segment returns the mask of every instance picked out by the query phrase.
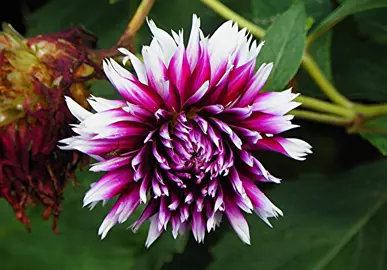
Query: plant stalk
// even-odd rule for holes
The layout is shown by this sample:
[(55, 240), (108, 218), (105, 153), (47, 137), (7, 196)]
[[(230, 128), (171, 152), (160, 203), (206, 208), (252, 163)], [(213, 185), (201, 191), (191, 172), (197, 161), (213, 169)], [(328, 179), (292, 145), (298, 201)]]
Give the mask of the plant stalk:
[(353, 120), (346, 118), (340, 117), (338, 116), (320, 113), (303, 110), (299, 110), (298, 109), (290, 111), (292, 112), (289, 113), (297, 118), (302, 119), (309, 120), (322, 123), (335, 125), (342, 126), (347, 126), (351, 124)]

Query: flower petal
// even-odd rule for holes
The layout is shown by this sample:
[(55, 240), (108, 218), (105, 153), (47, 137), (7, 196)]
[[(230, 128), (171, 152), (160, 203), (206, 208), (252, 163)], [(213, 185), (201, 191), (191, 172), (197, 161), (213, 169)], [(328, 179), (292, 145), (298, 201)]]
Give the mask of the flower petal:
[(243, 215), (240, 211), (238, 207), (229, 199), (225, 199), (225, 206), (226, 208), (225, 213), (231, 225), (241, 240), (245, 243), (249, 245), (250, 245), (250, 240), (249, 227)]

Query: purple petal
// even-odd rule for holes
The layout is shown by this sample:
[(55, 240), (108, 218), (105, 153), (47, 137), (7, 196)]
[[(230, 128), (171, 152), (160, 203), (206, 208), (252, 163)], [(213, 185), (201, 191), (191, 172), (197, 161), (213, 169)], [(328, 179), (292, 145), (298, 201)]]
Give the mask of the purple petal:
[(192, 118), (198, 125), (204, 134), (207, 134), (208, 128), (208, 122), (201, 117), (197, 116), (193, 118)]
[(167, 73), (167, 69), (163, 62), (159, 57), (160, 57), (152, 48), (148, 46), (144, 46), (142, 49), (142, 54), (145, 65), (146, 73), (150, 86), (157, 91), (157, 93), (163, 98), (165, 90), (164, 87), (164, 83), (168, 80)]
[(257, 72), (250, 80), (248, 84), (246, 92), (243, 95), (237, 103), (236, 105), (239, 107), (243, 107), (252, 104), (254, 100), (255, 99), (266, 82), (268, 78), (273, 67), (272, 63), (268, 64), (262, 64), (258, 71)]
[(155, 214), (158, 209), (159, 205), (159, 201), (154, 199), (150, 199), (141, 215), (138, 220), (135, 221), (131, 226), (132, 229), (135, 233), (140, 227), (140, 226), (152, 216)]
[(255, 211), (262, 219), (264, 221), (271, 227), (271, 225), (267, 218), (270, 217), (276, 217), (281, 216), (283, 215), (282, 211), (273, 204), (258, 188), (252, 181), (244, 176), (240, 176), (243, 178), (243, 184), (246, 190), (246, 192), (251, 201), (255, 208)]
[[(210, 79), (211, 72), (210, 61), (207, 49), (204, 47), (202, 47), (201, 53), (200, 57), (191, 77), (192, 82), (192, 86), (191, 87), (192, 91), (196, 91), (202, 86), (204, 82), (209, 81)], [(192, 94), (192, 92), (188, 90), (188, 93)]]
[(123, 155), (112, 158), (93, 164), (91, 168), (90, 167), (90, 171), (96, 172), (105, 171), (110, 171), (118, 169), (122, 167), (123, 166), (130, 164), (130, 162), (133, 157), (133, 155)]
[(135, 170), (137, 166), (145, 161), (150, 155), (150, 144), (145, 144), (145, 145), (141, 147), (140, 151), (134, 157), (131, 162), (132, 168)]
[(126, 221), (128, 217), (132, 214), (139, 204), (138, 190), (138, 186), (133, 185), (131, 190), (127, 194), (122, 194), (113, 207), (102, 223), (97, 234), (101, 235), (101, 238), (104, 239), (109, 231), (117, 222), (122, 223)]
[(205, 81), (202, 86), (189, 98), (187, 100), (184, 105), (185, 106), (189, 106), (194, 104), (200, 101), (207, 92), (207, 91), (209, 87), (209, 81)]
[(296, 98), (299, 94), (295, 94), (291, 92), (291, 88), (282, 92), (269, 92), (258, 94), (254, 100), (252, 107), (253, 111), (258, 111), (270, 114), (277, 115), (283, 115), (287, 113), (302, 104), (298, 102), (292, 102), (292, 100)]
[(146, 203), (147, 201), (147, 191), (151, 180), (151, 176), (149, 172), (148, 174), (146, 174), (143, 180), (142, 180), (139, 193), (140, 199), (141, 202)]
[(143, 106), (153, 112), (160, 108), (163, 103), (162, 98), (154, 90), (147, 86), (140, 83), (136, 78), (132, 79), (127, 79), (121, 74), (119, 74), (118, 68), (120, 67), (114, 60), (110, 60), (110, 64), (106, 61), (104, 65), (105, 73), (108, 78), (117, 89), (124, 98), (131, 103)]
[(171, 216), (171, 214), (168, 208), (168, 202), (169, 198), (165, 197), (162, 197), (161, 199), (159, 212), (158, 215), (158, 230), (162, 230), (162, 228), (166, 229), (168, 223)]
[(123, 64), (125, 65), (129, 57), (131, 64), (136, 72), (138, 78), (140, 82), (146, 85), (148, 84), (148, 80), (146, 76), (146, 73), (145, 68), (142, 62), (132, 53), (128, 50), (124, 48), (120, 48), (118, 49), (121, 53), (126, 55), (126, 57), (124, 57)]
[(229, 81), (228, 85), (228, 89), (226, 94), (222, 99), (222, 104), (225, 105), (229, 104), (229, 103), (234, 101), (240, 96), (244, 89), (251, 75), (251, 70), (255, 65), (255, 59), (254, 59), (247, 63), (242, 66), (238, 67), (231, 72)]
[(149, 131), (148, 128), (141, 124), (128, 122), (116, 122), (105, 127), (95, 136), (91, 139), (118, 139), (126, 137), (135, 136), (143, 136), (147, 135)]
[(229, 126), (240, 136), (245, 143), (254, 144), (256, 144), (258, 140), (262, 139), (262, 137), (259, 133), (259, 132), (244, 128), (239, 126), (231, 125)]
[(225, 201), (225, 205), (226, 209), (225, 212), (228, 219), (231, 225), (237, 234), (243, 242), (249, 245), (250, 245), (250, 239), (249, 228), (248, 224), (243, 215), (238, 208), (231, 200), (227, 199)]
[(175, 240), (177, 238), (179, 231), (180, 226), (181, 224), (179, 216), (173, 216), (171, 220), (172, 228), (172, 234)]
[(190, 35), (187, 47), (187, 54), (188, 60), (190, 67), (191, 72), (193, 71), (197, 64), (200, 51), (199, 39), (200, 25), (200, 20), (194, 13), (192, 20), (192, 26)]
[(154, 243), (164, 230), (164, 229), (159, 230), (158, 227), (158, 213), (150, 218), (150, 225), (145, 245), (147, 249), (148, 248)]
[(86, 194), (83, 201), (84, 205), (85, 206), (93, 202), (98, 201), (104, 200), (112, 198), (118, 194), (124, 189), (127, 184), (133, 181), (133, 172), (129, 167), (125, 167), (114, 171), (108, 172), (97, 182), (93, 186)]
[(184, 46), (182, 39), (177, 49), (170, 62), (168, 69), (168, 74), (171, 81), (176, 87), (180, 94), (180, 100), (184, 100), (186, 96), (186, 89), (189, 78), (191, 74), (189, 65), (188, 60)]
[(240, 108), (235, 108), (237, 107), (232, 108), (228, 108), (223, 111), (220, 117), (223, 120), (229, 123), (232, 122), (238, 122), (247, 118), (251, 116), (252, 112), (252, 110), (250, 106), (246, 106), (248, 107)]
[(235, 167), (232, 167), (230, 170), (229, 178), (233, 187), (233, 189), (237, 192), (242, 196), (245, 196), (246, 194), (246, 193), (243, 187), (242, 181), (240, 179), (238, 172)]
[(300, 161), (305, 160), (305, 156), (312, 153), (310, 145), (302, 140), (290, 138), (284, 138), (278, 137), (268, 138), (266, 137), (261, 140), (255, 145), (249, 145), (249, 149), (262, 150), (268, 150), (278, 152), (295, 159)]
[(116, 214), (119, 214), (118, 222), (121, 223), (125, 222), (135, 210), (138, 206), (140, 202), (139, 195), (139, 185), (133, 185), (129, 190), (129, 192), (121, 195), (117, 202), (115, 203), (119, 205), (119, 206), (116, 211)]
[(211, 116), (216, 115), (224, 111), (224, 107), (222, 105), (218, 104), (216, 105), (212, 105), (204, 106), (202, 107), (200, 112), (203, 114)]
[(246, 120), (241, 121), (240, 125), (243, 127), (254, 130), (259, 132), (271, 134), (276, 134), (298, 127), (298, 125), (295, 125), (290, 122), (294, 117), (290, 115), (282, 116), (269, 115), (267, 114), (253, 113), (251, 117)]
[(192, 230), (195, 240), (199, 243), (204, 242), (206, 226), (202, 213), (195, 210), (193, 210), (192, 217)]

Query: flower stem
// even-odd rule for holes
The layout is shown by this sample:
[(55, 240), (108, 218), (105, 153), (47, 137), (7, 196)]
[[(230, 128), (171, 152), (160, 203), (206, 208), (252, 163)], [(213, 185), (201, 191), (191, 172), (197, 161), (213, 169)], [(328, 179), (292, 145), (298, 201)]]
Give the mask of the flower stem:
[(353, 110), (324, 101), (310, 97), (304, 96), (299, 96), (294, 100), (303, 104), (301, 106), (317, 111), (330, 113), (331, 114), (335, 114), (349, 119), (353, 119), (354, 118), (356, 114)]
[(255, 36), (259, 38), (261, 38), (265, 35), (265, 31), (261, 28), (255, 24), (244, 18), (238, 14), (227, 7), (217, 0), (201, 0), (201, 1), (218, 14), (224, 18), (229, 20), (233, 20), (238, 23), (239, 27), (245, 27)]
[(329, 30), (343, 19), (346, 17), (346, 16), (335, 21), (331, 24), (326, 27), (321, 29), (321, 30), (314, 32), (313, 32), (307, 37), (306, 46), (308, 48), (309, 48), (312, 42), (321, 36), (327, 31)]
[(136, 34), (144, 22), (146, 17), (150, 11), (153, 5), (155, 0), (142, 0), (135, 13), (127, 26), (126, 30), (124, 32), (117, 43), (116, 47), (124, 46), (128, 46), (129, 43), (131, 47), (132, 46), (132, 42)]
[(374, 118), (383, 115), (387, 115), (387, 105), (385, 102), (384, 104), (370, 105), (363, 105), (359, 104), (354, 106), (354, 110), (362, 115), (367, 118)]
[(302, 59), (302, 65), (307, 72), (309, 73), (312, 78), (320, 88), (326, 95), (327, 97), (337, 104), (349, 108), (353, 107), (353, 103), (339, 93), (339, 92), (331, 82), (327, 79), (318, 66), (314, 60), (309, 54), (305, 53)]
[(352, 120), (350, 119), (328, 114), (318, 113), (309, 111), (301, 110), (291, 110), (290, 114), (295, 116), (295, 117), (300, 119), (311, 120), (317, 122), (336, 125), (342, 126), (346, 126), (351, 124)]
[(134, 50), (133, 44), (133, 40), (136, 34), (145, 20), (145, 19), (154, 3), (155, 0), (142, 0), (135, 13), (127, 26), (127, 27), (122, 35), (115, 45), (110, 48), (104, 49), (100, 49), (90, 52), (90, 56), (96, 64), (101, 65), (104, 58), (113, 57), (117, 56), (122, 55), (116, 48), (123, 47), (127, 48), (133, 52)]

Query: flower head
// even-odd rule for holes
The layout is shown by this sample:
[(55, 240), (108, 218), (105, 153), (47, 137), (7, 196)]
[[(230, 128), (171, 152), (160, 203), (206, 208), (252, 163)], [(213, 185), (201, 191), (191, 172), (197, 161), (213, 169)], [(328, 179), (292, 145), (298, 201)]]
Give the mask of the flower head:
[(61, 202), (64, 188), (73, 175), (77, 166), (81, 160), (87, 157), (76, 152), (61, 151), (57, 146), (58, 140), (68, 137), (73, 134), (69, 124), (73, 123), (75, 119), (70, 113), (66, 105), (64, 95), (70, 95), (84, 106), (88, 105), (85, 97), (89, 94), (83, 83), (93, 75), (98, 68), (88, 59), (86, 48), (83, 43), (84, 37), (88, 40), (89, 35), (76, 28), (50, 35), (44, 35), (26, 39), (21, 36), (9, 25), (4, 25), (4, 31), (0, 33), (0, 198), (6, 199), (13, 208), (17, 218), (29, 228), (29, 220), (25, 213), (26, 207), (30, 204), (39, 204), (45, 207), (44, 218), (54, 217), (53, 227), (56, 231), (56, 220), (61, 210)]
[(71, 99), (67, 100), (70, 110), (81, 121), (73, 130), (80, 135), (63, 140), (64, 149), (75, 149), (96, 158), (98, 162), (91, 167), (91, 171), (106, 171), (105, 175), (91, 187), (84, 199), (84, 204), (94, 207), (96, 203), (117, 197), (115, 204), (100, 226), (99, 233), (103, 238), (116, 223), (124, 223), (141, 203), (147, 204), (138, 220), (131, 226), (135, 232), (145, 221), (150, 220), (150, 227), (146, 246), (151, 245), (170, 224), (174, 238), (190, 228), (196, 240), (202, 243), (206, 231), (214, 230), (225, 215), (240, 238), (246, 243), (250, 243), (249, 228), (242, 212), (255, 213), (270, 225), (268, 218), (283, 214), (257, 187), (257, 182), (270, 182), (279, 183), (279, 179), (272, 176), (252, 153), (257, 150), (276, 151), (298, 160), (303, 160), (312, 147), (304, 141), (279, 137), (279, 133), (297, 127), (291, 123), (293, 117), (285, 114), (300, 104), (292, 101), (297, 96), (289, 91), (270, 93), (260, 93), (273, 67), (271, 63), (262, 65), (255, 73), (256, 59), (264, 43), (258, 45), (244, 29), (239, 32), (236, 24), (230, 21), (226, 22), (210, 37), (205, 37), (200, 29), (200, 20), (193, 15), (193, 23), (187, 47), (183, 41), (183, 32), (169, 34), (158, 28), (153, 21), (147, 22), (154, 37), (150, 45), (142, 48), (143, 63), (130, 52), (124, 49), (120, 49), (125, 56), (124, 61), (130, 60), (137, 76), (133, 75), (112, 59), (105, 60), (104, 69), (107, 77), (124, 99), (111, 101), (94, 97), (89, 102), (96, 112), (92, 113), (84, 109)]

